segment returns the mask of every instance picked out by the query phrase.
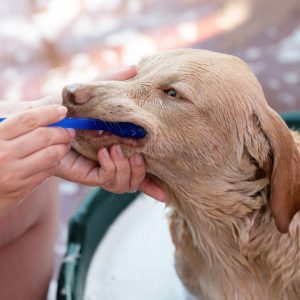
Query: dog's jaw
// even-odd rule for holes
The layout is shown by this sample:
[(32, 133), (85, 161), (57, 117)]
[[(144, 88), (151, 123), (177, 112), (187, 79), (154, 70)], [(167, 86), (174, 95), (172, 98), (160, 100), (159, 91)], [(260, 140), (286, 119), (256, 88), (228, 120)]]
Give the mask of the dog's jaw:
[(78, 130), (76, 134), (77, 138), (72, 142), (72, 147), (75, 151), (88, 158), (97, 162), (98, 160), (98, 153), (99, 149), (105, 148), (110, 149), (112, 145), (117, 144), (121, 145), (125, 154), (129, 157), (135, 153), (140, 153), (142, 149), (146, 142), (146, 139), (122, 138), (118, 136), (110, 134), (102, 134), (95, 131), (94, 132), (82, 130)]

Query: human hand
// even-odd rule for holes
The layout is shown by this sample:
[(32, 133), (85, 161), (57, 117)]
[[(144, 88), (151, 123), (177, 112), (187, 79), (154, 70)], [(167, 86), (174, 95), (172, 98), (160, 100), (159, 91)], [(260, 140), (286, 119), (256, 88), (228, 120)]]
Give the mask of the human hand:
[[(98, 155), (99, 164), (84, 157), (72, 150), (68, 154), (61, 162), (56, 175), (67, 180), (73, 181), (94, 186), (99, 186), (109, 191), (116, 193), (121, 193), (130, 192), (138, 190), (160, 201), (166, 201), (167, 196), (161, 187), (152, 180), (146, 176), (146, 169), (143, 158), (141, 154), (136, 154), (129, 158), (125, 157), (120, 146), (115, 144), (111, 149), (109, 154), (108, 149), (100, 149)], [(125, 80), (134, 77), (137, 73), (136, 67), (128, 67), (127, 69), (105, 73), (96, 80)]]
[(31, 109), (36, 108), (43, 107), (47, 105), (57, 104), (61, 104), (62, 103), (62, 99), (61, 95), (49, 95), (51, 96), (44, 97), (40, 99), (32, 101), (0, 101), (0, 116), (3, 117), (7, 117), (11, 115)]
[[(67, 109), (60, 105), (54, 105), (44, 106), (45, 99), (41, 107), (32, 108), (24, 112), (14, 114), (0, 124), (0, 213), (16, 206), (24, 199), (39, 185), (47, 178), (55, 174), (59, 163), (64, 156), (69, 152), (71, 142), (75, 134), (74, 130), (68, 130), (57, 127), (45, 127), (62, 119), (66, 116)], [(14, 109), (10, 105), (4, 106), (9, 102), (1, 102), (0, 109), (0, 115), (11, 115)], [(38, 102), (32, 105), (39, 106)], [(16, 112), (20, 107), (15, 109)], [(21, 102), (17, 102), (20, 106)]]
[(110, 152), (105, 148), (99, 150), (98, 156), (99, 164), (86, 158), (74, 151), (71, 151), (61, 162), (56, 175), (67, 180), (93, 186), (99, 186), (108, 191), (119, 194), (129, 192), (133, 192), (138, 190), (154, 198), (159, 201), (163, 202), (167, 202), (167, 196), (164, 190), (155, 182), (146, 176), (146, 169), (143, 158), (141, 154), (136, 154), (129, 158), (125, 157), (120, 146), (121, 145), (112, 145)]

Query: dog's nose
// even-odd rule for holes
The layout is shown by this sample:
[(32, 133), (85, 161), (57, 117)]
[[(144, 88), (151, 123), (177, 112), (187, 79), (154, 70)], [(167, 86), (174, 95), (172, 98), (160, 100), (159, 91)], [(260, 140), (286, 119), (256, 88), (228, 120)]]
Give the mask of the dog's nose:
[(74, 104), (83, 104), (87, 102), (92, 96), (91, 89), (89, 86), (81, 84), (72, 84), (67, 86), (66, 86), (63, 91), (63, 98), (64, 102), (68, 102)]

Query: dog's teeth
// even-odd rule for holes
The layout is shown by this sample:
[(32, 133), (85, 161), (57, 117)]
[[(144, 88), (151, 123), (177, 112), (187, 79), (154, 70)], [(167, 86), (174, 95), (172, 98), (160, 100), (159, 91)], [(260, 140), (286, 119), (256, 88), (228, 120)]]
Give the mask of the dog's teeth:
[(101, 135), (103, 134), (103, 130), (99, 130), (98, 132), (100, 136)]

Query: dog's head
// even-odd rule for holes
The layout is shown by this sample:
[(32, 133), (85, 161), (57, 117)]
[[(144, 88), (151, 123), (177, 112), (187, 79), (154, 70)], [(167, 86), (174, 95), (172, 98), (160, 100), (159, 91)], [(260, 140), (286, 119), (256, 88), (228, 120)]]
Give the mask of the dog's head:
[(276, 224), (280, 231), (286, 232), (291, 219), (300, 207), (300, 158), (288, 128), (276, 113), (267, 105), (260, 85), (245, 63), (236, 57), (207, 51), (186, 49), (168, 51), (142, 60), (138, 66), (138, 76), (126, 81), (111, 81), (97, 82), (85, 85), (72, 85), (64, 88), (64, 104), (68, 107), (70, 117), (80, 117), (99, 118), (106, 121), (121, 122), (131, 122), (145, 128), (148, 136), (139, 140), (122, 138), (102, 132), (78, 131), (73, 147), (79, 152), (92, 159), (97, 160), (97, 153), (100, 147), (109, 147), (117, 143), (122, 145), (124, 152), (128, 155), (138, 152), (143, 154), (148, 165), (149, 171), (164, 180), (176, 180), (179, 176), (192, 180), (191, 175), (207, 179), (222, 176), (229, 180), (234, 177), (236, 173), (240, 174), (244, 181), (253, 181), (268, 177), (270, 182), (268, 195)]

